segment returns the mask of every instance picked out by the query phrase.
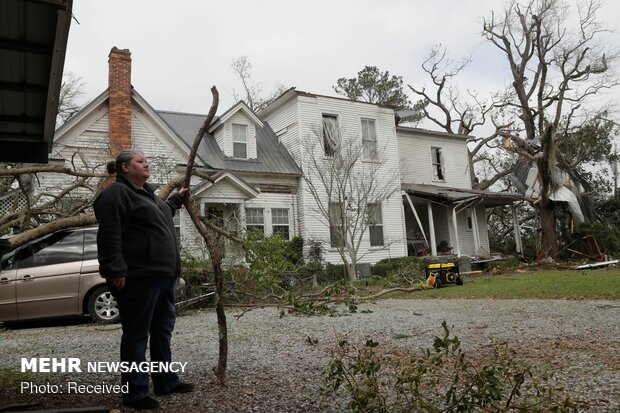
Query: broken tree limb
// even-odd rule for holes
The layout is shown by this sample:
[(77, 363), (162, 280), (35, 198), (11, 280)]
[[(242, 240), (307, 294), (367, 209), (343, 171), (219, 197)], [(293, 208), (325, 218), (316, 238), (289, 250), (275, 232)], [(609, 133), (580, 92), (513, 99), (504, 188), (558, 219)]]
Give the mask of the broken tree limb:
[[(214, 371), (216, 375), (222, 384), (226, 384), (226, 372), (228, 345), (227, 338), (227, 328), (226, 317), (222, 300), (223, 284), (223, 273), (221, 265), (221, 258), (215, 242), (213, 238), (203, 223), (198, 215), (193, 201), (191, 197), (186, 195), (184, 198), (184, 205), (190, 217), (196, 228), (205, 241), (207, 246), (213, 267), (215, 282), (215, 306), (218, 323), (219, 339), (219, 349), (218, 364)], [(213, 121), (219, 102), (219, 93), (214, 85), (211, 89), (213, 100), (210, 109), (204, 122), (197, 134), (194, 140), (187, 164), (183, 186), (189, 188), (197, 151), (204, 136)]]

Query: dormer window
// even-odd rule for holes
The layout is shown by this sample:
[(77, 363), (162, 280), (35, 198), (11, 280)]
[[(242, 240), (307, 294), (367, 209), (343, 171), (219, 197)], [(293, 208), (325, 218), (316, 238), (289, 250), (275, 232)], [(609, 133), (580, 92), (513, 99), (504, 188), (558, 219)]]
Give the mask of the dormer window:
[(247, 159), (247, 125), (236, 124), (232, 123), (233, 147), (233, 158)]

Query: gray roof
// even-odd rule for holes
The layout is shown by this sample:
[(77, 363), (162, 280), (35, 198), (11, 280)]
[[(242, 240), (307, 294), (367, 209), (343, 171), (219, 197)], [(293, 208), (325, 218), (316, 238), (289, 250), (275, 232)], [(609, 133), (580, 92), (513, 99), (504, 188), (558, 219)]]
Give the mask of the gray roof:
[[(257, 128), (257, 159), (242, 160), (226, 157), (218, 145), (215, 138), (212, 134), (206, 134), (202, 141), (197, 154), (207, 167), (215, 169), (224, 169), (239, 172), (250, 172), (261, 173), (301, 175), (301, 171), (292, 157), (283, 145), (279, 142), (278, 138), (268, 124), (264, 123), (262, 128)], [(186, 145), (191, 148), (196, 135), (206, 118), (206, 115), (161, 111), (156, 111), (160, 116)]]

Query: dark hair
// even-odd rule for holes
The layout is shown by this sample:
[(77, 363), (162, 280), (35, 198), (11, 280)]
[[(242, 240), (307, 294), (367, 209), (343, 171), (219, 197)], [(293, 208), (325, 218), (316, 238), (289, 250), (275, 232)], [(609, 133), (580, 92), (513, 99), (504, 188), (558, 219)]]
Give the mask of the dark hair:
[(108, 161), (106, 165), (106, 170), (109, 175), (112, 175), (116, 173), (115, 161)]
[[(120, 152), (116, 157), (114, 164), (114, 168), (117, 174), (125, 174), (122, 170), (122, 165), (128, 163), (139, 153), (144, 153), (137, 149), (127, 149)], [(108, 166), (108, 171), (110, 170)]]

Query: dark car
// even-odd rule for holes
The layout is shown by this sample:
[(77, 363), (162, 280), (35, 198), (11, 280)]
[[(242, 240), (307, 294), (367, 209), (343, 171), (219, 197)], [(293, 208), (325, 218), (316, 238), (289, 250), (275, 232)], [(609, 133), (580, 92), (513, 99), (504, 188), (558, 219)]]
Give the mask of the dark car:
[[(3, 255), (1, 260), (0, 275), (0, 321), (18, 321), (39, 318), (88, 315), (95, 321), (105, 323), (113, 323), (121, 320), (117, 304), (107, 287), (104, 279), (98, 272), (99, 266), (97, 258), (96, 227), (63, 230), (44, 236), (19, 247)], [(179, 279), (177, 293), (184, 285), (183, 279)]]

